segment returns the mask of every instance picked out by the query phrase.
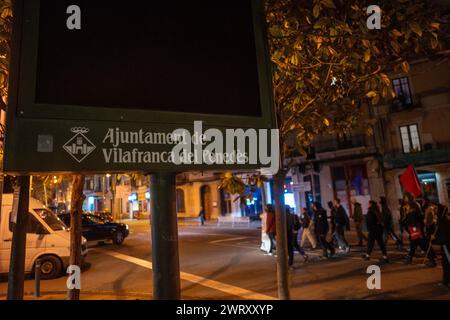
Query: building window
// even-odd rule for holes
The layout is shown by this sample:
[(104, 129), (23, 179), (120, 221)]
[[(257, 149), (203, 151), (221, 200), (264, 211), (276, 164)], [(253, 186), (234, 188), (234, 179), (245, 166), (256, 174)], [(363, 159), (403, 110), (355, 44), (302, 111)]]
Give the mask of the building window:
[(421, 151), (421, 146), (418, 128), (418, 124), (411, 124), (413, 125), (402, 126), (400, 127), (400, 131), (403, 149), (403, 152), (406, 153), (417, 152)]
[(408, 79), (407, 77), (404, 77), (392, 80), (392, 83), (394, 91), (396, 96), (394, 100), (394, 104), (395, 104), (399, 107), (403, 107), (412, 105), (412, 97)]
[(185, 213), (185, 206), (184, 191), (181, 189), (177, 189), (176, 192), (176, 198), (177, 212)]
[(232, 196), (228, 193), (224, 192), (221, 188), (221, 209), (222, 215), (224, 215), (231, 214), (233, 211), (232, 200)]

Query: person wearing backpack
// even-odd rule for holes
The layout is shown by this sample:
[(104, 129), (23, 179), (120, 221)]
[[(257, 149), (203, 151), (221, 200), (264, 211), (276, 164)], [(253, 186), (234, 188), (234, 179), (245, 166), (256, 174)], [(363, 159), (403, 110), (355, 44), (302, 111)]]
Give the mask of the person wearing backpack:
[(366, 216), (366, 220), (367, 230), (369, 231), (368, 238), (368, 242), (366, 254), (362, 257), (366, 260), (370, 260), (370, 256), (373, 250), (375, 242), (376, 241), (382, 252), (384, 262), (388, 262), (387, 251), (385, 243), (383, 237), (383, 218), (379, 208), (376, 201), (370, 200), (368, 211)]
[(306, 262), (309, 259), (305, 252), (298, 243), (298, 231), (300, 228), (300, 222), (298, 216), (291, 210), (290, 206), (286, 206), (285, 208), (287, 224), (287, 231), (288, 253), (288, 265), (292, 268), (294, 260), (294, 249), (296, 249), (302, 256)]
[(329, 229), (329, 227), (326, 210), (322, 208), (322, 205), (318, 202), (314, 202), (312, 206), (314, 211), (314, 215), (315, 231), (321, 247), (323, 251), (323, 258), (327, 258), (335, 254), (335, 249), (332, 243), (327, 241), (327, 236)]
[(436, 265), (435, 259), (436, 257), (435, 253), (432, 247), (427, 245), (427, 241), (425, 236), (424, 225), (424, 216), (421, 207), (412, 194), (407, 193), (405, 196), (405, 207), (406, 213), (405, 220), (405, 224), (408, 229), (409, 233), (410, 241), (410, 249), (408, 254), (406, 258), (406, 264), (411, 264), (418, 246), (425, 252), (427, 253), (428, 260), (427, 265), (429, 267), (435, 267)]

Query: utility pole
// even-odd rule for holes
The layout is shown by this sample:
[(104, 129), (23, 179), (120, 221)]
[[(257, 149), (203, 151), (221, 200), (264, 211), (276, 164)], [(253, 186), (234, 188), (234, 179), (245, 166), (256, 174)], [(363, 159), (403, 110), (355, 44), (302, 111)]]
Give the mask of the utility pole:
[(11, 221), (13, 229), (10, 263), (10, 268), (8, 276), (8, 285), (7, 300), (23, 300), (24, 292), (25, 257), (26, 253), (26, 232), (28, 219), (30, 188), (30, 176), (18, 176), (18, 186), (15, 191), (14, 202), (17, 201), (17, 204), (13, 203), (13, 210), (11, 214)]
[[(85, 175), (73, 175), (73, 182), (71, 200), (71, 209), (70, 216), (71, 214), (70, 239), (70, 266), (78, 266), (81, 270), (81, 255), (82, 235), (81, 230), (82, 228), (81, 223), (82, 211), (82, 206), (85, 199), (85, 194), (84, 196), (83, 191), (85, 180)], [(80, 300), (80, 290), (75, 288), (73, 289), (68, 289), (67, 296), (68, 300)]]
[(278, 295), (280, 300), (290, 300), (290, 294), (288, 276), (288, 261), (287, 238), (287, 225), (284, 201), (284, 187), (286, 172), (280, 169), (280, 170), (274, 177), (275, 208), (276, 230), (276, 240), (277, 262)]
[(176, 210), (176, 173), (153, 173), (150, 179), (150, 187), (152, 199), (158, 199), (155, 201), (151, 201), (151, 208), (152, 254), (153, 278), (153, 298), (157, 300), (176, 300), (180, 299), (180, 270), (179, 263), (177, 213)]

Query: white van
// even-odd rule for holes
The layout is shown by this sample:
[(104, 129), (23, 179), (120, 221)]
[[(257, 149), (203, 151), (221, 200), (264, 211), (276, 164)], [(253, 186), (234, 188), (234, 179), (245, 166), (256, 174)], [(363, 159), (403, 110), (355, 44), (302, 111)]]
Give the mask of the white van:
[[(70, 233), (68, 229), (64, 224), (53, 212), (48, 209), (40, 202), (34, 198), (30, 198), (29, 205), (29, 216), (27, 228), (26, 254), (25, 263), (25, 273), (32, 273), (37, 259), (41, 259), (41, 279), (50, 279), (59, 277), (62, 273), (68, 267), (70, 254)], [(10, 229), (10, 217), (12, 210), (13, 198), (13, 194), (4, 194), (2, 198), (2, 205), (0, 217), (0, 274), (9, 273), (12, 237), (12, 233)], [(84, 237), (82, 240), (82, 257), (86, 256), (87, 252), (87, 242)]]

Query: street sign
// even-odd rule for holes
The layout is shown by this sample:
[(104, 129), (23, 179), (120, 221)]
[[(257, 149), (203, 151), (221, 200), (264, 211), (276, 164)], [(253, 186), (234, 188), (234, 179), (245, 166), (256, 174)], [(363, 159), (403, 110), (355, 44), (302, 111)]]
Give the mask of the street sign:
[[(220, 131), (224, 138), (217, 143), (227, 146), (226, 130), (243, 128), (231, 139), (237, 142), (227, 149), (230, 153), (251, 149), (252, 144), (275, 151), (269, 134), (266, 140), (260, 138), (264, 129), (276, 129), (262, 0), (258, 0), (136, 1), (128, 1), (125, 9), (122, 1), (100, 0), (91, 1), (77, 0), (15, 0), (13, 46), (5, 153), (5, 171), (10, 173), (75, 172), (94, 173), (132, 171), (176, 171), (218, 169), (229, 169), (232, 161), (208, 163), (194, 159), (176, 164), (171, 153), (176, 146), (189, 143), (201, 156), (208, 143), (214, 141), (205, 131), (212, 128), (215, 138)], [(253, 161), (239, 161), (231, 169), (259, 168), (266, 165), (259, 156)], [(173, 135), (174, 130), (182, 131), (179, 136)], [(245, 147), (238, 147), (240, 137)], [(251, 140), (255, 132), (257, 141)]]
[(294, 184), (292, 187), (295, 193), (296, 192), (310, 192), (312, 190), (311, 183), (312, 182), (299, 182), (301, 183)]

